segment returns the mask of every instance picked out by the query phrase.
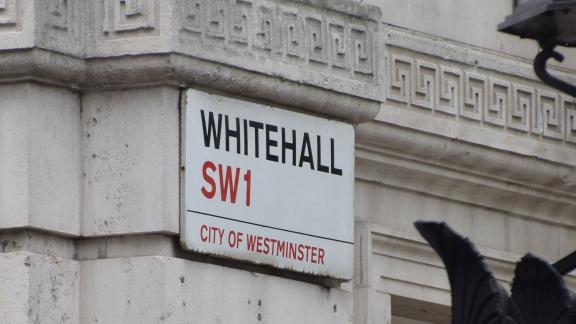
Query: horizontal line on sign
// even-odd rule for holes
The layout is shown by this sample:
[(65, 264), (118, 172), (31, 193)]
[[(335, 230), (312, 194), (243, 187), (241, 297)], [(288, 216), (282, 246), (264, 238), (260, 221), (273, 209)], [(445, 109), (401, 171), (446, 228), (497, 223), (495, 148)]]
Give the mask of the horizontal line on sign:
[(269, 226), (260, 224), (226, 217), (192, 210), (187, 210), (188, 212), (200, 214), (216, 218), (228, 220), (246, 224), (272, 229), (307, 236), (327, 240), (348, 244), (355, 244), (351, 242), (330, 238), (311, 234), (309, 234), (290, 230)]

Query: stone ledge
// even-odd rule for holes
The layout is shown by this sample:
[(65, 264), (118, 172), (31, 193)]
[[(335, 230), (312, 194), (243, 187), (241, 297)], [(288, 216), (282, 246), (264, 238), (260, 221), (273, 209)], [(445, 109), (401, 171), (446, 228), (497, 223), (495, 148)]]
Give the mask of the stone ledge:
[(84, 84), (84, 88), (113, 88), (129, 86), (139, 82), (152, 83), (168, 83), (188, 87), (193, 86), (211, 89), (255, 99), (263, 100), (270, 103), (328, 117), (356, 123), (360, 123), (374, 118), (380, 109), (378, 102), (360, 97), (305, 84), (301, 82), (294, 82), (288, 79), (245, 70), (225, 65), (221, 65), (177, 54), (155, 55), (136, 58), (130, 57), (109, 60), (105, 59), (94, 59), (87, 62), (87, 78)]
[(368, 99), (294, 81), (287, 79), (210, 62), (178, 54), (154, 54), (85, 60), (58, 53), (40, 49), (30, 49), (23, 52), (0, 52), (0, 83), (7, 83), (33, 80), (85, 90), (119, 89), (158, 85), (171, 85), (183, 87), (202, 87), (264, 101), (293, 109), (354, 123), (360, 123), (374, 118), (379, 110), (379, 102)]
[(377, 102), (386, 99), (381, 89), (384, 76), (381, 61), (383, 47), (378, 32), (380, 12), (378, 8), (343, 0), (333, 1), (311, 0), (285, 1), (264, 0), (220, 1), (196, 0), (192, 1), (174, 0), (159, 1), (141, 0), (136, 5), (132, 2), (75, 0), (40, 2), (9, 0), (0, 14), (0, 82), (23, 80), (46, 81), (78, 89), (107, 87), (140, 86), (149, 83), (204, 86), (225, 92), (242, 95), (355, 123), (371, 119), (378, 111)]
[(34, 230), (22, 229), (15, 229), (11, 230), (3, 230), (0, 234), (0, 253), (6, 253), (25, 252), (59, 258), (71, 260), (76, 258), (76, 250), (74, 238), (70, 237), (60, 236), (56, 234)]
[(476, 207), (488, 209), (506, 214), (511, 219), (524, 219), (535, 222), (541, 222), (543, 227), (550, 225), (571, 228), (576, 228), (576, 221), (573, 216), (576, 212), (576, 204), (571, 200), (561, 197), (554, 193), (545, 193), (506, 182), (452, 171), (445, 168), (432, 166), (395, 156), (371, 151), (361, 146), (357, 152), (356, 164), (358, 168), (356, 176), (357, 181), (361, 183), (375, 183), (390, 188), (417, 193), (421, 196), (426, 196)]
[[(379, 122), (373, 122), (357, 126), (357, 142), (361, 145), (370, 145), (374, 151), (386, 151), (428, 164), (442, 167), (462, 172), (475, 174), (487, 179), (517, 183), (526, 187), (557, 194), (572, 202), (576, 201), (576, 163), (571, 156), (571, 149), (549, 152), (545, 151), (554, 147), (542, 146), (545, 153), (550, 155), (546, 157), (500, 149), (485, 146), (471, 142), (458, 136), (452, 136), (424, 132), (421, 130), (409, 128), (405, 125), (396, 125)], [(517, 145), (511, 140), (509, 146)], [(495, 137), (499, 138), (500, 134)]]
[(311, 5), (320, 8), (325, 8), (339, 12), (345, 12), (350, 15), (360, 18), (370, 20), (376, 22), (380, 22), (382, 19), (382, 13), (380, 8), (376, 6), (372, 5), (368, 5), (365, 3), (361, 3), (348, 0), (291, 0), (295, 2), (299, 2)]
[[(120, 318), (122, 323), (186, 323), (191, 319), (199, 323), (244, 323), (261, 322), (284, 323), (288, 317), (293, 323), (349, 323), (352, 317), (352, 293), (342, 289), (330, 289), (295, 281), (207, 264), (165, 257), (135, 257), (128, 258), (86, 261), (80, 263), (82, 277), (81, 302), (81, 322), (117, 323)], [(221, 311), (222, 305), (226, 305), (226, 312)]]
[(184, 251), (180, 245), (179, 236), (159, 233), (140, 233), (129, 235), (121, 235), (102, 237), (72, 237), (35, 229), (18, 228), (0, 231), (0, 256), (18, 253), (23, 253), (73, 262), (82, 262), (141, 258), (154, 258), (161, 257), (186, 262), (204, 264), (214, 267), (221, 267), (244, 273), (273, 277), (282, 280), (287, 279), (330, 289), (334, 288), (338, 289), (345, 284), (340, 280), (325, 277), (321, 277), (240, 261), (225, 259), (208, 255)]
[[(385, 25), (381, 32), (385, 39), (386, 45), (394, 50), (404, 50), (417, 56), (437, 58), (443, 60), (447, 64), (461, 64), (470, 67), (530, 80), (540, 82), (533, 70), (532, 59), (527, 59), (514, 56), (491, 50), (465, 44), (440, 37), (404, 29), (389, 25)], [(572, 82), (576, 82), (576, 78), (572, 69), (551, 65), (550, 70), (562, 77)], [(534, 57), (537, 53), (538, 52), (534, 52)]]
[[(302, 323), (348, 323), (352, 316), (352, 293), (344, 289), (323, 287), (313, 284), (268, 275), (164, 256), (146, 256), (79, 261), (27, 252), (0, 252), (0, 322), (5, 323), (38, 323), (55, 324), (99, 322), (104, 323), (157, 323), (183, 323), (192, 318), (204, 323), (222, 320), (227, 323), (260, 321), (258, 319), (275, 322), (290, 318)], [(221, 307), (222, 303), (228, 305), (226, 314), (206, 308)], [(221, 303), (205, 303), (197, 301), (217, 300)], [(294, 318), (293, 309), (299, 309), (298, 314)], [(278, 296), (277, 291), (286, 292)]]

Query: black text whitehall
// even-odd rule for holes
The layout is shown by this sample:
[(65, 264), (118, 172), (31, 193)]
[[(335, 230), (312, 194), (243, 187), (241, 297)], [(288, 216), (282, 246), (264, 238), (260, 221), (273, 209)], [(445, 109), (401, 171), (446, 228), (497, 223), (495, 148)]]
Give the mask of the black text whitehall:
[[(218, 113), (215, 117), (213, 112), (209, 111), (207, 115), (202, 108), (200, 112), (202, 121), (204, 143), (206, 147), (212, 147), (219, 150), (224, 139), (224, 147), (227, 152), (233, 152), (257, 158), (264, 158), (269, 161), (281, 163), (331, 174), (341, 176), (344, 171), (336, 166), (335, 155), (335, 142), (332, 137), (327, 144), (320, 135), (312, 136), (307, 132), (297, 132), (296, 130), (256, 121), (232, 117)], [(330, 157), (329, 161), (321, 154), (327, 150), (321, 150), (324, 145), (330, 145)], [(264, 147), (260, 147), (262, 142)]]

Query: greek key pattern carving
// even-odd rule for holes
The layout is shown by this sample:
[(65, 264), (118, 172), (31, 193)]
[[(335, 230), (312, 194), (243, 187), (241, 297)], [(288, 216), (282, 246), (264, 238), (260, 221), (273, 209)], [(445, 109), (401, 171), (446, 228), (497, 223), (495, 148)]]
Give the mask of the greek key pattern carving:
[(511, 88), (510, 83), (498, 79), (490, 78), (489, 87), (489, 104), (485, 107), (484, 116), (484, 121), (493, 125), (504, 126), (506, 123), (506, 109), (510, 106), (511, 100)]
[(235, 52), (239, 51), (249, 56), (263, 56), (270, 60), (312, 66), (315, 70), (327, 71), (369, 80), (376, 77), (375, 58), (375, 36), (373, 30), (360, 19), (352, 21), (340, 14), (327, 15), (322, 11), (300, 5), (296, 6), (289, 3), (270, 3), (260, 0), (194, 0), (184, 2), (179, 35), (182, 44), (196, 48), (206, 46), (224, 48)]
[(452, 115), (457, 115), (461, 100), (459, 95), (462, 90), (462, 72), (456, 69), (445, 67), (440, 67), (440, 79), (438, 89), (438, 99), (436, 105), (436, 110)]
[(572, 143), (576, 143), (576, 102), (565, 97), (562, 101), (566, 115), (566, 127), (567, 125), (566, 134), (566, 140)]
[(412, 61), (410, 58), (393, 54), (391, 56), (391, 68), (389, 69), (390, 73), (388, 93), (388, 98), (405, 103), (409, 103), (410, 92), (411, 90), (410, 84), (411, 80)]
[(530, 113), (535, 110), (535, 102), (536, 94), (534, 89), (532, 88), (520, 85), (513, 85), (513, 100), (512, 104), (508, 110), (508, 126), (523, 132), (530, 132), (530, 122), (531, 118)]
[(49, 0), (44, 2), (48, 6), (47, 10), (48, 16), (48, 26), (58, 30), (67, 31), (69, 27), (69, 19), (68, 15), (69, 13), (68, 0)]
[(387, 98), (421, 112), (438, 113), (458, 119), (474, 121), (480, 124), (513, 131), (517, 134), (523, 134), (572, 143), (576, 143), (576, 100), (559, 93), (543, 90), (534, 82), (518, 80), (514, 82), (507, 81), (491, 75), (486, 75), (421, 59), (393, 53), (388, 56), (389, 63), (387, 89)]
[(560, 102), (559, 97), (557, 93), (540, 90), (538, 92), (536, 109), (533, 110), (533, 132), (541, 134), (546, 137), (551, 138), (560, 139), (564, 139), (564, 127), (563, 122), (564, 118), (562, 110), (563, 106)]
[(85, 23), (84, 16), (85, 18), (85, 7), (80, 1), (64, 0), (43, 0), (36, 4), (38, 10), (40, 19), (38, 23), (43, 26), (39, 30), (40, 38), (40, 42), (43, 46), (68, 53), (78, 54), (83, 52), (83, 47), (84, 30), (82, 27)]
[(432, 110), (435, 106), (436, 90), (437, 70), (435, 66), (419, 60), (416, 60), (416, 66), (414, 70), (414, 76), (415, 82), (412, 93), (412, 104), (424, 108)]
[[(483, 108), (485, 104), (488, 91), (487, 90), (487, 86), (486, 78), (482, 75), (466, 72), (465, 71), (464, 86), (463, 90), (464, 92), (464, 101), (460, 111), (460, 116), (473, 120), (480, 121), (482, 117)], [(455, 94), (458, 96), (461, 94)]]
[(10, 31), (16, 29), (18, 25), (21, 18), (21, 0), (0, 0), (0, 32), (6, 31)]
[(102, 32), (107, 36), (112, 38), (133, 37), (135, 32), (148, 32), (154, 30), (157, 24), (158, 8), (158, 3), (154, 0), (105, 0), (99, 5), (102, 5)]

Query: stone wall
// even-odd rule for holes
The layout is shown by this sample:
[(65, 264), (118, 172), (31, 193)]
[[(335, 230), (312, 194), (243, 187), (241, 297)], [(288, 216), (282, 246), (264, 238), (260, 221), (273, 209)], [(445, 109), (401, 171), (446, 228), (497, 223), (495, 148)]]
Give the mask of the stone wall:
[[(411, 226), (416, 219), (444, 220), (477, 243), (498, 278), (506, 285), (511, 281), (514, 263), (528, 250), (553, 261), (575, 249), (576, 173), (576, 101), (541, 84), (532, 73), (530, 60), (536, 52), (534, 44), (496, 33), (496, 25), (512, 7), (502, 1), (434, 1), (424, 5), (419, 1), (373, 0), (368, 4), (349, 0), (4, 0), (0, 5), (0, 323), (412, 323), (402, 318), (447, 324), (450, 300), (449, 287), (441, 263)], [(316, 278), (183, 252), (178, 242), (180, 209), (180, 103), (182, 91), (189, 87), (351, 123), (356, 127), (355, 231), (356, 235), (355, 277), (353, 283), (328, 283)], [(573, 82), (576, 56), (570, 51), (568, 63), (554, 72)], [(568, 277), (569, 284), (576, 288), (576, 277)]]

